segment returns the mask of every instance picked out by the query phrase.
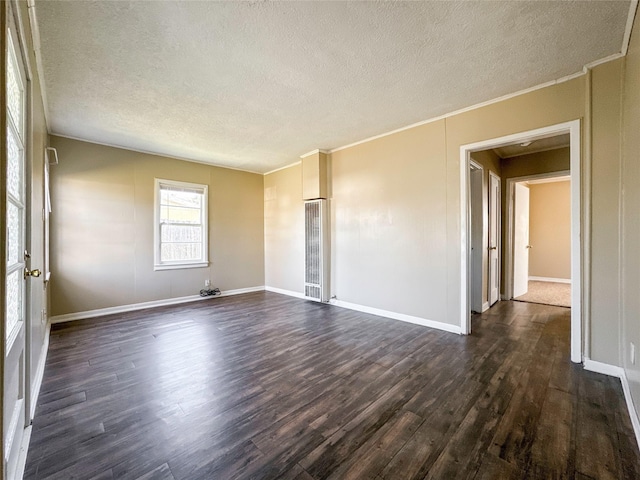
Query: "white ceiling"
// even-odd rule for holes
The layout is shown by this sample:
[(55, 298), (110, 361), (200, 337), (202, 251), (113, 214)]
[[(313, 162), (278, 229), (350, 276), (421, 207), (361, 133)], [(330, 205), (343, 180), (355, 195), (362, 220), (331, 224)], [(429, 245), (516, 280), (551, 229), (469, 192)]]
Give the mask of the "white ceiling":
[(629, 1), (320, 2), (71, 1), (37, 1), (37, 10), (50, 131), (57, 134), (263, 173), (291, 163), (310, 150), (334, 148), (579, 72), (588, 63), (621, 52), (629, 8)]

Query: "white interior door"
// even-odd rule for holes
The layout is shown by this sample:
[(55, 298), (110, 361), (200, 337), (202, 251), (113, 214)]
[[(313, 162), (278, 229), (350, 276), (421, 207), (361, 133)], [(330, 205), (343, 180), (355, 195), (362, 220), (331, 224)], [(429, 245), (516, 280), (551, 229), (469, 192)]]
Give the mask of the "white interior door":
[(10, 13), (7, 35), (7, 53), (6, 64), (7, 163), (6, 214), (7, 236), (4, 246), (7, 260), (6, 271), (5, 338), (5, 356), (3, 389), (4, 407), (3, 415), (4, 425), (3, 438), (6, 479), (12, 479), (17, 476), (18, 460), (27, 422), (26, 407), (26, 371), (27, 367), (26, 346), (26, 327), (28, 315), (28, 256), (26, 250), (29, 231), (27, 216), (29, 205), (29, 194), (26, 181), (27, 171), (26, 153), (27, 125), (27, 82), (14, 22)]
[(501, 199), (500, 178), (490, 171), (489, 178), (489, 200), (488, 204), (489, 214), (488, 278), (488, 293), (489, 305), (493, 305), (499, 300), (500, 290), (500, 225)]
[(529, 262), (529, 187), (521, 183), (515, 183), (514, 214), (514, 237), (513, 250), (514, 260), (513, 265), (514, 269), (513, 276), (513, 298), (526, 294), (528, 290)]

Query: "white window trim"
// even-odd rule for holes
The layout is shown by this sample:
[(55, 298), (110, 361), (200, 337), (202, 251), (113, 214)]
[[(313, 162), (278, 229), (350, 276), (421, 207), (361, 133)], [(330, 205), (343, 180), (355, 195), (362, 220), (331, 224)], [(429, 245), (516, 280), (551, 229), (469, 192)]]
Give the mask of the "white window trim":
[[(209, 222), (208, 213), (208, 187), (207, 185), (155, 178), (154, 201), (154, 271), (194, 268), (209, 267), (208, 254), (209, 247), (208, 242), (208, 226)], [(160, 185), (165, 185), (202, 190), (204, 195), (203, 210), (203, 224), (202, 247), (203, 256), (202, 260), (191, 262), (161, 262), (160, 257), (160, 245), (161, 241), (160, 232)]]

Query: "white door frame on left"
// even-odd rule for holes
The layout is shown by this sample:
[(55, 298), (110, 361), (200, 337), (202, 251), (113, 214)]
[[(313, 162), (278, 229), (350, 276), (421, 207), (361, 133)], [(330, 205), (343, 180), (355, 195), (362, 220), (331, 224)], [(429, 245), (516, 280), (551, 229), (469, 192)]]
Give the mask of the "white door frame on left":
[[(488, 219), (489, 239), (495, 232), (495, 245), (488, 245), (487, 251), (488, 265), (488, 272), (487, 290), (488, 308), (500, 300), (501, 278), (500, 280), (502, 248), (502, 230), (501, 193), (502, 189), (501, 184), (501, 177), (489, 170), (489, 186), (488, 209)], [(497, 267), (494, 273), (495, 277), (492, 275), (491, 260), (491, 250), (495, 250), (497, 258)], [(497, 296), (496, 301), (493, 301), (492, 290), (495, 283), (497, 283)], [(497, 195), (494, 197), (492, 182), (497, 182)]]
[[(588, 311), (588, 305), (582, 305), (582, 296), (585, 280), (582, 276), (583, 259), (589, 259), (588, 245), (583, 246), (581, 241), (583, 226), (581, 190), (582, 192), (581, 171), (581, 120), (574, 120), (568, 122), (460, 146), (460, 239), (461, 243), (460, 258), (460, 328), (462, 334), (469, 334), (471, 330), (471, 318), (469, 304), (469, 205), (469, 162), (471, 152), (501, 147), (509, 144), (522, 143), (552, 136), (569, 133), (570, 137), (571, 212), (571, 275), (572, 279), (571, 308), (571, 361), (577, 363), (582, 363), (585, 341), (582, 334), (585, 329), (583, 322), (583, 312)], [(589, 210), (589, 196), (585, 194), (585, 211)], [(585, 264), (585, 272), (590, 271)]]

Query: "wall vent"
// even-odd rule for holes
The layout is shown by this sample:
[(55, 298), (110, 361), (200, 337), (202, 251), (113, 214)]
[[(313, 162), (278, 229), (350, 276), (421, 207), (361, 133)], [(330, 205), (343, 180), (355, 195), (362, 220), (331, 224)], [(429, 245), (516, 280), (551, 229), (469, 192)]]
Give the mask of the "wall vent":
[(322, 302), (329, 302), (328, 274), (328, 235), (326, 205), (326, 199), (305, 201), (305, 297), (311, 300)]

